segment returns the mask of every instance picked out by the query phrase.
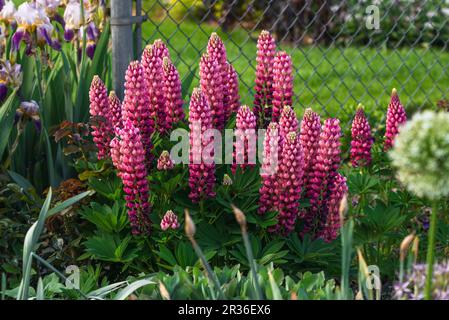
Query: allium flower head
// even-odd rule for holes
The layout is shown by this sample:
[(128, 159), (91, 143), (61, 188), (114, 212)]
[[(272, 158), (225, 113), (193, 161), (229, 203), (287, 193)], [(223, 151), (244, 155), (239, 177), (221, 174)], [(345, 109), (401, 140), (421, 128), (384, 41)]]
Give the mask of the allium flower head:
[(99, 160), (104, 159), (109, 156), (110, 142), (114, 134), (111, 121), (112, 115), (109, 108), (107, 90), (102, 80), (98, 76), (94, 76), (91, 84), (89, 93), (90, 103), (90, 114), (92, 123), (92, 132), (93, 140), (99, 150), (97, 156)]
[(162, 220), (160, 225), (161, 229), (165, 231), (166, 230), (170, 228), (172, 229), (176, 229), (180, 227), (180, 224), (179, 224), (177, 215), (171, 210), (168, 210), (165, 214)]
[(400, 101), (396, 89), (392, 89), (391, 99), (388, 108), (386, 120), (386, 129), (384, 147), (385, 151), (389, 150), (393, 145), (394, 140), (397, 135), (399, 131), (399, 127), (407, 121), (407, 116), (405, 110)]
[(449, 195), (449, 113), (441, 112), (424, 111), (415, 115), (411, 120), (401, 127), (399, 134), (395, 140), (394, 146), (390, 153), (394, 167), (396, 167), (398, 179), (412, 192), (421, 197), (426, 197), (432, 199), (437, 199), (444, 196)]
[(351, 142), (351, 148), (350, 152), (351, 162), (353, 167), (366, 166), (371, 163), (371, 148), (374, 141), (373, 137), (371, 133), (371, 128), (363, 110), (363, 106), (359, 105), (352, 123), (351, 134), (352, 139)]
[(161, 154), (157, 162), (157, 169), (160, 170), (164, 170), (164, 171), (173, 169), (174, 168), (174, 164), (171, 159), (170, 156), (169, 152), (166, 150), (164, 150)]
[(214, 128), (220, 130), (224, 128), (225, 124), (225, 112), (223, 102), (223, 98), (224, 94), (221, 67), (216, 58), (213, 58), (210, 54), (206, 53), (201, 57), (200, 64), (200, 82), (201, 90), (205, 95), (210, 106), (213, 118), (213, 122)]
[(292, 63), (291, 58), (286, 52), (282, 51), (275, 54), (273, 69), (273, 102), (272, 121), (278, 121), (283, 107), (292, 105), (293, 88), (293, 84)]
[(258, 127), (265, 127), (271, 119), (273, 91), (273, 72), (274, 58), (276, 50), (276, 45), (274, 39), (268, 31), (262, 30), (258, 38), (257, 45), (257, 60), (255, 86), (254, 106), (254, 110), (257, 120)]
[[(393, 295), (395, 299), (402, 300), (424, 300), (424, 291), (427, 273), (425, 264), (415, 264), (409, 274), (408, 273), (403, 281), (395, 283), (393, 288), (394, 290)], [(434, 264), (434, 268), (431, 292), (432, 298), (434, 300), (449, 300), (449, 261), (444, 261), (444, 262)]]

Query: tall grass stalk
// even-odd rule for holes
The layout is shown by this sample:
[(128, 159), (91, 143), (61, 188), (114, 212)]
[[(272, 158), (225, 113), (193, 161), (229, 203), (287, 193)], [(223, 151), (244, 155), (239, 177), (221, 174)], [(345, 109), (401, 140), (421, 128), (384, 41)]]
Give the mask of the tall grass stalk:
[(258, 277), (257, 269), (248, 235), (247, 228), (246, 218), (243, 212), (239, 209), (233, 205), (232, 206), (236, 219), (240, 226), (246, 252), (252, 274), (254, 290), (256, 295), (256, 299), (259, 300), (263, 299), (261, 289), (259, 284)]
[(427, 269), (425, 289), (425, 300), (432, 300), (432, 291), (433, 269), (435, 259), (434, 255), (435, 245), (436, 230), (437, 224), (437, 219), (438, 201), (434, 200), (432, 203), (432, 209), (428, 239), (427, 260)]
[(209, 279), (214, 285), (216, 289), (219, 293), (219, 297), (222, 299), (226, 299), (224, 294), (221, 288), (221, 285), (216, 275), (213, 271), (199, 246), (194, 237), (196, 230), (196, 228), (190, 215), (188, 210), (186, 208), (185, 213), (185, 231), (187, 236), (190, 241), (195, 252), (200, 259), (205, 269)]

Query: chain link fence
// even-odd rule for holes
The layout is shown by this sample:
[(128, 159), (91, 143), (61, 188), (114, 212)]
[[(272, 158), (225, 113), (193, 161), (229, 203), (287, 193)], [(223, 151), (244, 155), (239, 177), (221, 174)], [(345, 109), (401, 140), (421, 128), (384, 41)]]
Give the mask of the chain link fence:
[(229, 62), (233, 64), (239, 75), (241, 102), (252, 106), (256, 61), (256, 43), (259, 32), (264, 29), (269, 30), (277, 39), (278, 49), (287, 51), (292, 57), (294, 68), (294, 108), (302, 115), (302, 109), (310, 106), (324, 115), (350, 119), (358, 103), (364, 104), (368, 113), (377, 120), (382, 120), (392, 87), (396, 87), (404, 104), (411, 111), (424, 108), (432, 108), (449, 98), (449, 24), (449, 0), (422, 1), (386, 0), (382, 1), (352, 0), (344, 1), (316, 0), (136, 0), (134, 14), (138, 16), (141, 9), (145, 21), (136, 28), (137, 50), (159, 38), (166, 42), (169, 47), (172, 58), (183, 78), (193, 71), (198, 79), (198, 64), (211, 32), (217, 32), (225, 42)]

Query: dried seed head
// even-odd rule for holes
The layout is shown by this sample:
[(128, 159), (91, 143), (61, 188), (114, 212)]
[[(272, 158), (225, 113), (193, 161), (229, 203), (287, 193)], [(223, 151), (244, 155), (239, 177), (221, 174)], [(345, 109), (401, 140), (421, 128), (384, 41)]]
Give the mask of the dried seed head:
[(415, 236), (413, 241), (412, 250), (413, 256), (414, 254), (415, 262), (416, 262), (418, 257), (419, 245), (419, 237), (417, 236)]
[(164, 282), (159, 281), (159, 288), (160, 294), (163, 300), (171, 300), (169, 293), (167, 289), (163, 283)]
[(228, 174), (224, 174), (223, 179), (223, 185), (228, 186), (233, 184), (233, 182), (231, 178)]
[(339, 212), (340, 218), (340, 225), (343, 226), (345, 221), (345, 217), (348, 209), (347, 194), (344, 194), (340, 202)]
[(242, 228), (246, 228), (246, 218), (243, 212), (238, 208), (233, 205), (232, 204), (233, 211), (235, 215), (235, 217), (237, 221)]
[(185, 232), (187, 236), (189, 239), (193, 239), (196, 231), (196, 228), (194, 223), (187, 209), (185, 209)]
[(411, 243), (414, 239), (415, 235), (414, 231), (413, 233), (405, 237), (401, 243), (400, 248), (400, 261), (404, 261)]

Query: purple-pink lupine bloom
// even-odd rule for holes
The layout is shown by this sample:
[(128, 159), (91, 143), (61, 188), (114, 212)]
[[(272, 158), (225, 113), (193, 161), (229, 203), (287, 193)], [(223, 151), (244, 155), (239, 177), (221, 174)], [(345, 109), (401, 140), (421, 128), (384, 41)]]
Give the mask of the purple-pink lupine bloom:
[(171, 61), (169, 57), (163, 57), (163, 90), (165, 101), (166, 117), (166, 121), (167, 127), (171, 129), (174, 123), (176, 123), (184, 119), (183, 103), (182, 96), (182, 92), (181, 83), (178, 71)]
[(157, 161), (157, 169), (165, 171), (170, 170), (174, 168), (174, 164), (170, 157), (170, 155), (168, 151), (166, 150), (164, 150), (161, 154)]
[(254, 106), (254, 110), (257, 120), (258, 127), (263, 128), (270, 122), (272, 110), (273, 86), (273, 72), (274, 58), (276, 51), (276, 44), (274, 39), (268, 31), (263, 30), (258, 37), (257, 46), (257, 56), (256, 60), (257, 64), (256, 69), (255, 87)]
[(165, 57), (171, 58), (170, 57), (169, 51), (165, 43), (160, 39), (156, 39), (153, 43), (153, 54), (161, 59), (162, 59)]
[(99, 160), (104, 159), (109, 156), (110, 142), (114, 134), (111, 122), (111, 115), (108, 100), (107, 90), (102, 80), (98, 76), (94, 76), (91, 84), (89, 93), (90, 103), (90, 114), (92, 123), (92, 132), (93, 140), (98, 149), (97, 156)]
[(278, 188), (277, 192), (278, 196), (278, 224), (271, 230), (286, 235), (294, 230), (297, 217), (299, 213), (299, 200), (301, 196), (304, 163), (303, 154), (300, 141), (299, 136), (296, 132), (291, 132), (287, 134), (282, 148), (279, 166), (279, 172), (277, 177), (278, 181)]
[(190, 189), (189, 198), (194, 202), (198, 202), (207, 198), (215, 196), (214, 188), (215, 182), (215, 164), (213, 160), (214, 155), (212, 151), (209, 155), (205, 154), (203, 149), (212, 142), (204, 136), (205, 131), (213, 128), (213, 124), (212, 113), (206, 97), (199, 88), (195, 88), (190, 99), (189, 112), (190, 145), (189, 164), (189, 185)]
[(231, 168), (232, 172), (235, 174), (238, 166), (243, 170), (248, 167), (254, 167), (256, 158), (256, 130), (256, 120), (255, 116), (249, 107), (244, 105), (239, 108), (236, 118), (236, 141), (234, 147), (234, 162)]
[(325, 206), (325, 210), (326, 216), (318, 236), (328, 243), (336, 239), (338, 232), (340, 228), (340, 204), (342, 200), (344, 195), (348, 193), (348, 188), (345, 177), (338, 173), (333, 176), (330, 183), (327, 194)]
[(281, 144), (286, 137), (288, 133), (293, 132), (297, 133), (299, 125), (295, 112), (291, 106), (284, 106), (281, 112), (281, 113), (279, 121), (279, 127), (281, 140)]
[(201, 90), (204, 94), (211, 109), (213, 120), (213, 126), (215, 129), (222, 130), (225, 125), (225, 112), (223, 104), (223, 93), (224, 95), (221, 67), (217, 61), (217, 60), (207, 53), (206, 53), (201, 57), (200, 64), (200, 82)]
[(111, 141), (111, 154), (113, 162), (117, 169), (124, 186), (126, 205), (128, 209), (128, 214), (133, 234), (147, 234), (150, 232), (151, 222), (149, 216), (151, 209), (149, 201), (149, 186), (147, 178), (147, 171), (145, 165), (145, 152), (139, 129), (133, 125), (130, 120), (125, 120), (121, 129), (116, 129), (118, 136)]
[(180, 224), (179, 224), (177, 215), (171, 210), (168, 210), (161, 221), (160, 225), (161, 229), (165, 231), (166, 230), (170, 228), (172, 229), (176, 229), (180, 227)]
[(216, 60), (218, 65), (219, 72), (221, 76), (223, 96), (222, 98), (223, 108), (223, 128), (227, 120), (226, 115), (228, 111), (231, 98), (229, 95), (228, 88), (226, 84), (228, 76), (228, 68), (227, 55), (225, 46), (223, 42), (217, 33), (213, 32), (210, 37), (207, 46), (207, 53), (211, 58)]
[(259, 190), (259, 196), (258, 213), (263, 214), (276, 209), (278, 204), (277, 199), (277, 189), (278, 181), (277, 177), (279, 162), (278, 155), (279, 157), (279, 125), (275, 122), (271, 122), (268, 126), (266, 132), (263, 146), (263, 159), (261, 167), (261, 186)]
[(370, 164), (372, 159), (371, 154), (371, 148), (374, 141), (371, 131), (371, 128), (361, 105), (357, 110), (354, 118), (352, 123), (351, 132), (351, 138), (352, 136), (350, 154), (351, 162), (353, 167), (366, 166)]
[(154, 120), (150, 108), (149, 92), (147, 82), (145, 76), (144, 69), (138, 61), (134, 61), (129, 64), (125, 77), (125, 88), (124, 99), (122, 105), (122, 119), (125, 121), (130, 120), (134, 126), (140, 130), (141, 138), (146, 153), (145, 160), (147, 167), (147, 169), (151, 167), (153, 156), (151, 152), (153, 147), (151, 137), (154, 132)]
[(237, 112), (240, 106), (239, 86), (238, 79), (238, 75), (233, 66), (229, 62), (227, 65), (227, 77), (225, 83), (227, 87), (227, 91), (229, 99), (228, 106), (225, 110), (225, 119), (226, 121), (230, 118), (233, 113)]
[(110, 91), (108, 99), (111, 116), (111, 121), (114, 128), (119, 128), (121, 127), (122, 117), (122, 104), (120, 100), (114, 91)]
[(291, 58), (286, 52), (282, 51), (276, 53), (274, 60), (273, 67), (273, 98), (272, 102), (273, 106), (272, 113), (272, 121), (278, 121), (283, 107), (292, 105), (293, 88), (293, 84), (292, 63)]
[(147, 45), (142, 54), (141, 63), (145, 73), (145, 77), (148, 85), (149, 105), (151, 115), (155, 122), (156, 126), (156, 130), (160, 133), (166, 133), (169, 129), (166, 120), (166, 109), (163, 86), (163, 74), (162, 59), (161, 55), (164, 50), (154, 44), (152, 45)]
[(400, 101), (395, 87), (392, 91), (391, 98), (388, 108), (386, 120), (386, 129), (384, 146), (384, 150), (387, 151), (392, 148), (395, 138), (399, 131), (399, 127), (407, 121), (407, 116), (405, 110)]
[(313, 164), (313, 168), (308, 177), (309, 183), (306, 193), (307, 197), (310, 201), (310, 206), (303, 217), (304, 225), (303, 234), (312, 231), (317, 231), (321, 224), (325, 214), (324, 210), (324, 206), (328, 189), (332, 179), (337, 173), (340, 163), (340, 148), (341, 144), (340, 139), (342, 134), (338, 119), (326, 119), (321, 131), (315, 160)]
[(316, 161), (316, 154), (318, 147), (321, 130), (320, 116), (316, 113), (310, 108), (307, 108), (304, 113), (301, 123), (300, 137), (301, 143), (303, 149), (304, 157), (304, 184), (305, 190), (309, 190), (309, 176), (313, 169), (314, 162)]

